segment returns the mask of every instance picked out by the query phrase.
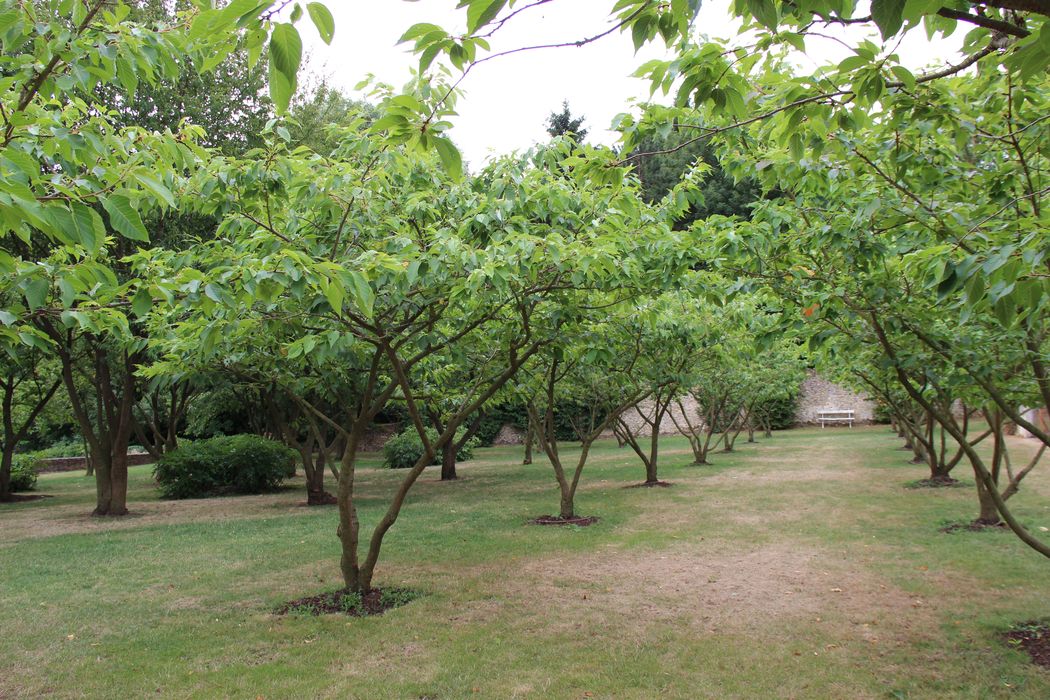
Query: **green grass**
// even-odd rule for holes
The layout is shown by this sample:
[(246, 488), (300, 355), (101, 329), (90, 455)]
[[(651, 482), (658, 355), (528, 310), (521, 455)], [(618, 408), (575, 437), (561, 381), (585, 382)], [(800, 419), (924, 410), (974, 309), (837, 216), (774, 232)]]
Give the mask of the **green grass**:
[[(78, 473), (42, 475), (37, 489), (54, 498), (0, 507), (0, 697), (133, 697), (534, 698), (769, 697), (1050, 698), (1050, 676), (998, 639), (1011, 623), (1050, 616), (1050, 564), (1005, 532), (940, 534), (938, 526), (977, 514), (973, 489), (905, 489), (904, 483), (926, 476), (885, 428), (791, 431), (714, 457), (712, 467), (692, 467), (684, 439), (665, 440), (660, 477), (676, 483), (670, 489), (623, 489), (643, 478), (643, 468), (629, 452), (603, 442), (593, 453), (578, 499), (578, 513), (602, 517), (592, 528), (527, 527), (526, 519), (558, 509), (553, 474), (544, 462), (523, 468), (518, 447), (478, 450), (478, 459), (460, 466), (461, 482), (438, 483), (436, 469), (425, 474), (385, 543), (376, 583), (422, 591), (425, 596), (376, 618), (274, 616), (271, 610), (286, 601), (339, 587), (335, 510), (303, 508), (301, 486), (274, 495), (177, 503), (158, 501), (147, 467), (132, 469), (130, 518), (119, 522), (90, 520), (93, 483)], [(1050, 527), (1050, 467), (1035, 470), (1011, 505), (1030, 528)], [(401, 473), (365, 467), (359, 475), (361, 517), (367, 527), (377, 521)]]

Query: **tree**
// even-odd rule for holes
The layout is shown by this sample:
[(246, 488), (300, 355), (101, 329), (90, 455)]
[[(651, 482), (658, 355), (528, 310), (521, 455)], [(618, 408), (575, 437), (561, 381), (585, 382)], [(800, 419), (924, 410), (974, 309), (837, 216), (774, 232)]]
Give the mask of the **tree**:
[[(137, 292), (136, 281), (125, 278), (119, 260), (149, 238), (143, 216), (173, 206), (183, 179), (211, 156), (197, 143), (205, 137), (201, 129), (184, 123), (154, 131), (122, 120), (129, 114), (160, 117), (159, 102), (132, 109), (137, 86), (178, 80), (187, 64), (206, 70), (217, 67), (239, 44), (248, 51), (247, 64), (254, 64), (270, 36), (270, 89), (279, 110), (287, 106), (300, 60), (301, 41), (293, 23), (275, 22), (270, 3), (232, 3), (221, 9), (190, 9), (183, 13), (133, 21), (131, 7), (123, 2), (93, 1), (46, 4), (5, 2), (0, 70), (7, 78), (0, 97), (0, 147), (5, 170), (0, 182), (2, 231), (0, 296), (4, 301), (0, 344), (7, 350), (30, 347), (56, 352), (71, 403), (95, 457), (106, 460), (96, 472), (99, 516), (126, 513), (126, 450), (135, 398), (133, 375), (142, 348), (126, 312), (138, 317), (149, 311), (150, 295)], [(94, 373), (96, 412), (88, 413), (85, 397), (78, 395), (72, 362), (88, 357)], [(331, 39), (331, 15), (320, 3), (311, 3), (309, 14), (324, 38)], [(98, 102), (98, 95), (122, 93), (111, 105)]]
[[(639, 299), (628, 316), (621, 320), (625, 349), (633, 342), (639, 356), (630, 369), (628, 386), (644, 387), (644, 401), (637, 402), (630, 411), (620, 413), (613, 424), (618, 439), (631, 447), (645, 467), (645, 486), (666, 485), (658, 478), (659, 448), (661, 430), (697, 362), (701, 360), (711, 339), (706, 317), (697, 312), (700, 302), (686, 291)], [(682, 283), (687, 287), (691, 286), (683, 275)], [(647, 449), (642, 445), (646, 437), (648, 444)]]
[[(1019, 406), (1046, 403), (1050, 395), (1043, 364), (1047, 349), (1045, 261), (1036, 231), (1047, 228), (1047, 215), (1034, 174), (1045, 168), (1046, 144), (1031, 131), (1046, 115), (1046, 76), (1023, 82), (995, 65), (990, 56), (973, 78), (943, 78), (884, 96), (879, 110), (864, 129), (825, 141), (817, 170), (782, 145), (767, 124), (746, 127), (746, 137), (759, 139), (749, 145), (737, 140), (732, 149), (739, 164), (763, 162), (760, 178), (787, 193), (785, 203), (762, 202), (752, 220), (742, 225), (711, 221), (724, 234), (721, 247), (798, 312), (784, 320), (818, 345), (839, 333), (875, 349), (901, 391), (949, 436), (974, 469), (982, 495), (1025, 542), (1046, 555), (1050, 550), (1018, 524), (1007, 508), (992, 468), (976, 449), (953, 405), (960, 396), (969, 406), (990, 406), (1027, 428)], [(933, 444), (932, 423), (927, 426), (924, 451), (933, 469), (952, 464)], [(798, 123), (794, 134), (812, 146), (824, 127), (813, 120)], [(1033, 426), (1043, 443), (1050, 438)]]
[(676, 225), (682, 228), (688, 227), (692, 222), (716, 215), (749, 219), (751, 204), (762, 195), (759, 185), (751, 178), (734, 179), (723, 170), (711, 145), (703, 142), (694, 142), (678, 148), (688, 137), (673, 132), (664, 138), (657, 136), (641, 140), (634, 151), (639, 157), (631, 161), (642, 184), (644, 195), (648, 201), (657, 200), (673, 192), (685, 177), (694, 177), (700, 181), (697, 192), (692, 195), (689, 208)]
[[(196, 180), (198, 207), (222, 218), (218, 239), (189, 252), (153, 251), (134, 257), (136, 267), (167, 271), (148, 287), (151, 295), (174, 289), (172, 309), (182, 320), (173, 338), (158, 337), (157, 351), (164, 359), (149, 371), (155, 376), (241, 357), (250, 362), (260, 338), (274, 337), (279, 346), (265, 364), (277, 386), (346, 440), (337, 476), (343, 582), (350, 591), (370, 591), (385, 535), (395, 523), (410, 489), (433, 458), (532, 357), (554, 341), (546, 319), (558, 313), (560, 295), (614, 284), (634, 252), (668, 231), (664, 219), (639, 203), (636, 190), (620, 183), (597, 186), (584, 167), (578, 177), (558, 165), (573, 156), (567, 143), (490, 165), (475, 188), (473, 180), (453, 179), (431, 159), (393, 145), (376, 133), (387, 128), (389, 113), (369, 128), (358, 122), (340, 132), (340, 146), (331, 158), (287, 148), (282, 139), (239, 162), (223, 162)], [(426, 452), (403, 477), (366, 544), (362, 542), (354, 477), (362, 436), (375, 417), (393, 401), (401, 403)], [(420, 399), (433, 383), (436, 360), (459, 348), (477, 348), (454, 359), (471, 364), (470, 383), (462, 387), (436, 441), (427, 435), (425, 409)], [(346, 423), (333, 416), (295, 381), (303, 362), (316, 367), (320, 377), (332, 371), (353, 381), (351, 411)]]
[(551, 137), (566, 136), (581, 143), (585, 140), (588, 130), (583, 127), (584, 117), (572, 117), (568, 102), (563, 100), (561, 112), (553, 112), (548, 116), (546, 130)]
[(0, 366), (0, 433), (0, 502), (11, 500), (11, 472), (15, 451), (28, 435), (38, 417), (48, 404), (62, 383), (46, 375), (51, 368), (44, 360), (44, 354), (39, 350), (27, 348), (14, 357), (4, 356)]
[[(552, 346), (550, 350), (538, 356), (531, 367), (532, 381), (525, 385), (527, 407), (535, 436), (551, 464), (560, 491), (559, 518), (562, 522), (576, 521), (575, 496), (592, 446), (619, 418), (627, 409), (635, 405), (649, 393), (650, 389), (633, 381), (632, 372), (641, 355), (639, 344), (623, 343), (625, 337), (607, 323), (583, 323), (563, 326), (559, 337), (573, 341)], [(566, 465), (560, 452), (556, 413), (565, 412), (564, 418), (570, 425), (580, 443), (580, 450), (575, 465)]]
[(369, 126), (375, 119), (378, 113), (375, 107), (364, 101), (350, 98), (323, 80), (308, 90), (299, 91), (291, 106), (286, 127), (290, 135), (289, 143), (293, 145), (303, 145), (322, 155), (331, 154), (338, 146), (338, 131), (331, 127), (349, 127), (356, 118), (363, 118)]

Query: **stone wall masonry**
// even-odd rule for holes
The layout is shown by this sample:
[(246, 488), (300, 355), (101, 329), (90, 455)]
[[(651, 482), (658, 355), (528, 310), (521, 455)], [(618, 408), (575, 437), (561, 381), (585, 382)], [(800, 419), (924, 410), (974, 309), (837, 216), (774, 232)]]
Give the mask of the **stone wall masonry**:
[(875, 402), (865, 395), (855, 392), (848, 388), (834, 383), (823, 378), (814, 371), (810, 371), (802, 385), (795, 420), (796, 425), (812, 425), (819, 424), (818, 413), (823, 410), (848, 410), (853, 409), (856, 423), (872, 423), (875, 418)]
[[(41, 460), (42, 465), (39, 471), (43, 473), (73, 471), (86, 469), (87, 461), (85, 457), (81, 456), (75, 457), (49, 458)], [(155, 459), (147, 453), (129, 453), (127, 457), (128, 466), (135, 466), (153, 463)]]
[[(680, 398), (681, 406), (676, 402), (672, 402), (669, 412), (664, 417), (659, 426), (659, 434), (664, 435), (679, 434), (674, 422), (676, 419), (684, 428), (683, 415), (683, 409), (688, 412), (690, 422), (696, 425), (700, 420), (697, 402), (692, 396), (687, 395)], [(653, 410), (653, 400), (645, 400), (636, 408), (628, 409), (621, 418), (636, 435), (650, 435), (651, 430), (643, 415), (651, 417)]]

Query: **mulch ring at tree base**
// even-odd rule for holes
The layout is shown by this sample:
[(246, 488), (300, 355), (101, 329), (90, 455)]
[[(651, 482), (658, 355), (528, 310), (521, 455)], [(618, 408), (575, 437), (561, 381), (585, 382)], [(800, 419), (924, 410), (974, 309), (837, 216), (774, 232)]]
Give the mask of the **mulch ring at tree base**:
[(645, 482), (624, 486), (625, 489), (640, 488), (669, 487), (674, 485), (670, 482), (660, 480), (652, 482)]
[(542, 515), (527, 521), (528, 524), (537, 525), (573, 525), (583, 527), (597, 523), (600, 519), (595, 516), (576, 516), (568, 518), (564, 518), (560, 516), (546, 515)]
[(928, 488), (962, 488), (974, 486), (972, 482), (966, 482), (950, 478), (940, 479), (925, 479), (913, 481), (905, 483), (905, 488), (913, 489)]
[(940, 532), (951, 534), (956, 533), (965, 532), (1004, 531), (1008, 529), (1006, 524), (1002, 522), (992, 523), (982, 522), (977, 519), (972, 521), (957, 521), (948, 523), (939, 529)]
[(1009, 644), (1023, 648), (1030, 656), (1034, 664), (1050, 669), (1050, 623), (1036, 621), (1015, 624), (1012, 629), (1003, 635)]
[(31, 494), (27, 495), (23, 494), (11, 494), (7, 500), (0, 500), (0, 505), (7, 503), (17, 503), (28, 502), (50, 498), (54, 497), (46, 494)]
[(286, 602), (273, 611), (278, 615), (310, 615), (339, 614), (362, 617), (382, 614), (388, 610), (402, 606), (422, 596), (420, 592), (403, 588), (374, 588), (364, 594), (351, 592), (344, 589), (306, 597)]
[(314, 496), (312, 503), (310, 500), (298, 503), (298, 505), (302, 507), (308, 507), (329, 506), (338, 504), (338, 499), (332, 494), (326, 492), (320, 497)]

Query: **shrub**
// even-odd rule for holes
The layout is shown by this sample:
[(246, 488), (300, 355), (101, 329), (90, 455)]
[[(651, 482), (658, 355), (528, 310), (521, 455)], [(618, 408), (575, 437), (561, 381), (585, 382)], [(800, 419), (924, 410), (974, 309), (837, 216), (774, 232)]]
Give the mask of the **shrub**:
[[(424, 453), (424, 449), (422, 441), (414, 428), (409, 428), (387, 441), (383, 447), (384, 457), (384, 466), (394, 469), (413, 467)], [(472, 459), (474, 450), (479, 444), (477, 437), (472, 437), (458, 451), (456, 457), (457, 461), (466, 461)], [(430, 427), (426, 431), (428, 439), (432, 444), (439, 439), (438, 433)], [(440, 454), (436, 454), (432, 464), (440, 464)]]
[(800, 396), (796, 394), (791, 396), (767, 400), (754, 408), (756, 416), (768, 419), (771, 429), (776, 430), (788, 429), (794, 426)]
[(25, 491), (33, 490), (36, 484), (40, 467), (40, 461), (35, 455), (27, 454), (15, 454), (13, 458), (11, 469), (11, 476), (10, 487), (12, 492)]
[(284, 479), (295, 474), (295, 453), (289, 448), (277, 442), (255, 435), (236, 435), (216, 437), (184, 444), (177, 449), (162, 456), (153, 471), (163, 497), (176, 499), (206, 497), (234, 494), (257, 494), (275, 490)]
[(83, 456), (85, 451), (83, 440), (68, 438), (64, 438), (53, 443), (48, 447), (35, 451), (35, 455), (41, 459), (54, 458), (77, 457)]

